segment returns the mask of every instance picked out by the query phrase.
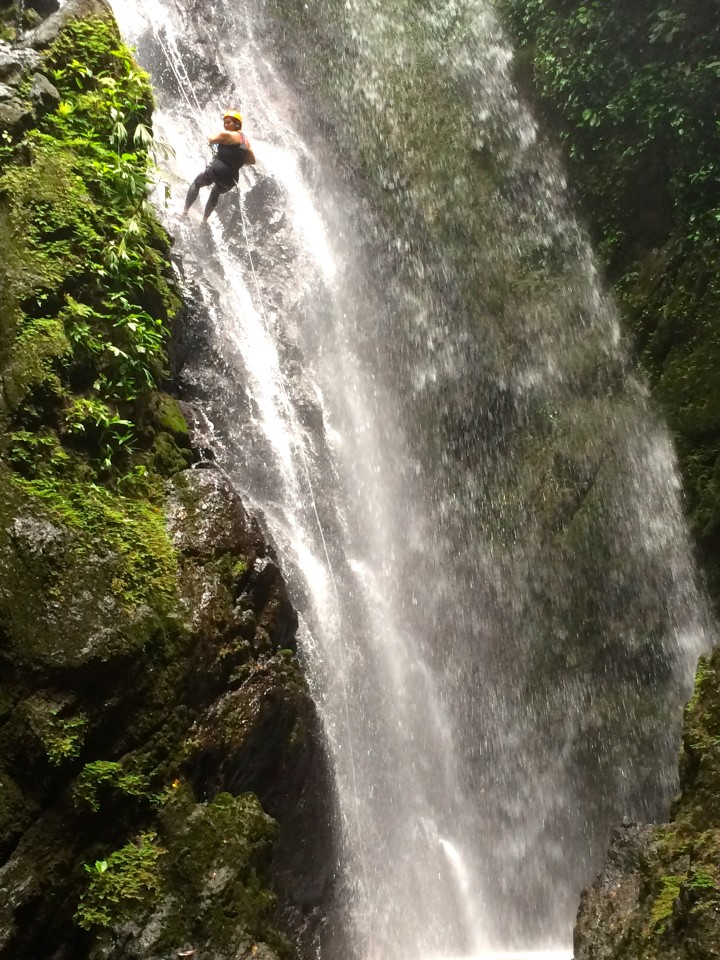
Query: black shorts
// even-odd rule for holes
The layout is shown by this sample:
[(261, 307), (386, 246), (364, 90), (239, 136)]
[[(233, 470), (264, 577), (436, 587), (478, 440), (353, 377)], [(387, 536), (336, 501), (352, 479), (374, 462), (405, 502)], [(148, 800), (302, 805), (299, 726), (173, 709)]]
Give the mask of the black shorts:
[(194, 181), (196, 186), (201, 187), (209, 186), (213, 183), (221, 194), (233, 189), (237, 184), (239, 176), (239, 171), (235, 172), (223, 162), (215, 158), (212, 162)]

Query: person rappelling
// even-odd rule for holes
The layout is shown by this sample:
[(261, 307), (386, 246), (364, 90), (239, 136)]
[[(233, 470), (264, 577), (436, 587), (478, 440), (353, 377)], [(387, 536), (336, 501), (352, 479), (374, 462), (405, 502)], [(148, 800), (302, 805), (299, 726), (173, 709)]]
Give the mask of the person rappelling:
[(229, 111), (223, 115), (223, 130), (214, 136), (208, 138), (208, 143), (216, 148), (216, 153), (211, 163), (195, 178), (188, 191), (182, 216), (187, 217), (189, 211), (198, 197), (200, 188), (213, 185), (204, 211), (203, 222), (206, 222), (217, 206), (219, 196), (232, 189), (238, 182), (240, 169), (247, 164), (254, 165), (256, 160), (248, 139), (241, 131), (243, 118), (239, 112)]

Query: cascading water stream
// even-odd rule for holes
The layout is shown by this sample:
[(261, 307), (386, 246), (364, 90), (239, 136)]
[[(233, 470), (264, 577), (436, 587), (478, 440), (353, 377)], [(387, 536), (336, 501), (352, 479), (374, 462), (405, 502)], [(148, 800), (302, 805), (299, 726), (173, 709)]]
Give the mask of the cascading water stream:
[[(164, 165), (174, 194), (167, 216), (189, 280), (209, 312), (212, 340), (186, 359), (183, 384), (201, 400), (220, 459), (250, 504), (265, 513), (301, 613), (305, 666), (325, 729), (339, 812), (338, 888), (331, 908), (341, 935), (322, 948), (331, 960), (343, 949), (363, 960), (519, 956), (502, 951), (567, 944), (577, 892), (599, 860), (611, 824), (626, 814), (645, 818), (661, 811), (671, 786), (680, 706), (696, 651), (708, 643), (705, 612), (696, 591), (680, 514), (671, 447), (627, 375), (614, 312), (598, 287), (592, 257), (563, 201), (563, 186), (507, 76), (509, 53), (487, 3), (468, 0), (407, 20), (406, 4), (320, 1), (314, 9), (337, 34), (337, 60), (327, 53), (337, 100), (336, 132), (360, 150), (374, 136), (379, 180), (391, 200), (378, 217), (373, 186), (344, 171), (341, 154), (317, 127), (310, 140), (294, 121), (301, 111), (273, 59), (272, 24), (264, 9), (221, 0), (208, 9), (166, 0), (117, 1), (115, 15), (155, 80), (157, 135), (175, 150)], [(462, 124), (479, 154), (490, 150), (504, 172), (478, 211), (467, 170), (417, 166), (411, 99), (427, 80), (414, 70), (418, 43), (476, 104)], [(207, 228), (175, 218), (186, 185), (207, 161), (205, 139), (240, 92), (257, 163)], [(472, 247), (457, 211), (482, 219), (486, 240)], [(491, 286), (509, 277), (501, 296)]]

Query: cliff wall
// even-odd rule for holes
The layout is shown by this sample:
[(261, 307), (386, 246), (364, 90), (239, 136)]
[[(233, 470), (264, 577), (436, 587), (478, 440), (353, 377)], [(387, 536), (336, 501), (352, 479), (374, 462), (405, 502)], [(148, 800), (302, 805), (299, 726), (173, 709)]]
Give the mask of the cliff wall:
[[(0, 958), (162, 957), (198, 953), (208, 957), (293, 956), (297, 950), (288, 935), (306, 925), (313, 909), (313, 862), (319, 862), (326, 795), (315, 712), (295, 656), (297, 622), (272, 547), (221, 471), (195, 448), (181, 407), (172, 396), (166, 349), (174, 326), (189, 321), (170, 260), (169, 241), (146, 198), (153, 168), (152, 95), (148, 80), (122, 42), (104, 0), (69, 0), (59, 12), (28, 6), (18, 40), (18, 10), (0, 2), (0, 576)], [(314, 891), (322, 886), (322, 868), (317, 868)]]

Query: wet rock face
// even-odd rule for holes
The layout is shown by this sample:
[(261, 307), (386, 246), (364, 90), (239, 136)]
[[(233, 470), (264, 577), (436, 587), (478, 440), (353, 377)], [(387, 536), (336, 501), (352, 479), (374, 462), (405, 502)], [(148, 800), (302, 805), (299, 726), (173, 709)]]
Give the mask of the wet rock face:
[(640, 868), (651, 832), (650, 828), (633, 825), (625, 825), (613, 838), (605, 869), (589, 889), (583, 890), (574, 937), (575, 960), (611, 960), (615, 955), (615, 943), (611, 936), (633, 924), (637, 910), (643, 882)]
[[(297, 616), (289, 603), (278, 566), (226, 477), (214, 468), (179, 473), (169, 483), (168, 529), (178, 555), (178, 601), (163, 623), (153, 611), (157, 632), (148, 634), (102, 587), (104, 580), (91, 558), (82, 574), (77, 568), (66, 571), (71, 581), (87, 577), (88, 604), (83, 613), (92, 642), (75, 643), (77, 599), (65, 602), (64, 647), (57, 636), (40, 658), (35, 648), (13, 645), (11, 624), (1, 648), (5, 681), (0, 690), (5, 715), (0, 730), (3, 759), (0, 774), (0, 849), (10, 856), (0, 871), (0, 958), (52, 957), (57, 944), (73, 944), (74, 956), (85, 956), (77, 915), (99, 936), (101, 957), (163, 957), (172, 951), (212, 944), (215, 957), (236, 956), (222, 941), (245, 944), (248, 951), (263, 938), (282, 954), (291, 949), (276, 931), (275, 900), (264, 890), (271, 861), (288, 895), (282, 907), (306, 915), (317, 903), (292, 906), (292, 894), (323, 887), (316, 877), (299, 877), (287, 865), (296, 839), (284, 830), (301, 798), (318, 808), (321, 795), (308, 796), (308, 785), (323, 779), (316, 713), (294, 656)], [(47, 606), (51, 624), (55, 602), (44, 597), (47, 574), (60, 564), (70, 534), (61, 526), (22, 513), (6, 522), (7, 543), (20, 544), (24, 585), (39, 619)], [(103, 890), (84, 882), (81, 863), (108, 862), (119, 874), (119, 886), (133, 886), (122, 841), (130, 836), (131, 849), (140, 851), (155, 872), (140, 905), (129, 896), (117, 915), (104, 916)], [(244, 855), (229, 858), (226, 835), (200, 825), (220, 809), (248, 815), (236, 825)], [(202, 831), (207, 874), (194, 873), (179, 852), (198, 829)], [(221, 929), (204, 906), (213, 890), (229, 901)], [(277, 816), (288, 857), (272, 860), (278, 827), (268, 814)], [(4, 590), (18, 556), (4, 553)], [(256, 799), (241, 800), (249, 790), (258, 795), (267, 814)], [(105, 661), (113, 666), (104, 673), (95, 668)], [(180, 923), (177, 903), (184, 904)]]

